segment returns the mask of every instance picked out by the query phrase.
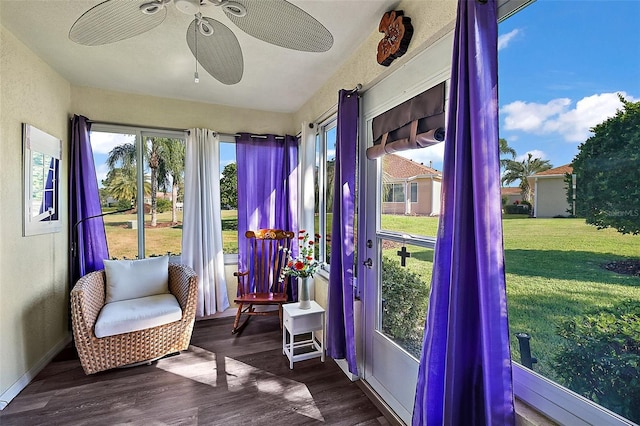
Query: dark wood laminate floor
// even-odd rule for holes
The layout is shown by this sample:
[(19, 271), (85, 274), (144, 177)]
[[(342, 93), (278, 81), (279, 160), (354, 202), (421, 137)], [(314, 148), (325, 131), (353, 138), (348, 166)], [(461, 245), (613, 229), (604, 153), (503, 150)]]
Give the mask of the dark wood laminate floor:
[(0, 425), (114, 425), (118, 424), (147, 425), (262, 425), (281, 426), (324, 424), (331, 425), (388, 425), (387, 421), (356, 384), (349, 381), (331, 358), (323, 364), (318, 358), (295, 363), (293, 371), (289, 369), (288, 359), (282, 355), (282, 337), (276, 317), (253, 318), (239, 337), (231, 335), (233, 317), (201, 321), (196, 323), (189, 351), (142, 366), (112, 370), (87, 376), (83, 372), (74, 349), (70, 347), (59, 354), (0, 414)]

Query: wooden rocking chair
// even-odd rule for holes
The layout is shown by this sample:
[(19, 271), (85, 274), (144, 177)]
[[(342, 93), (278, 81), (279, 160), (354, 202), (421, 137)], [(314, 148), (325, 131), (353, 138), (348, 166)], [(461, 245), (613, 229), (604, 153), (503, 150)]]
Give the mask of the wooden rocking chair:
[[(280, 273), (288, 261), (285, 254), (280, 248), (290, 249), (295, 234), (293, 232), (274, 229), (261, 229), (257, 231), (249, 231), (245, 233), (248, 247), (247, 254), (247, 270), (234, 273), (238, 280), (238, 286), (237, 297), (234, 301), (238, 306), (232, 332), (234, 334), (240, 332), (246, 325), (251, 316), (278, 315), (280, 320), (280, 328), (282, 328), (282, 305), (288, 301), (287, 288), (288, 277), (280, 284), (279, 279)], [(278, 305), (278, 310), (255, 310), (256, 305)], [(246, 315), (246, 319), (239, 325), (242, 313)]]

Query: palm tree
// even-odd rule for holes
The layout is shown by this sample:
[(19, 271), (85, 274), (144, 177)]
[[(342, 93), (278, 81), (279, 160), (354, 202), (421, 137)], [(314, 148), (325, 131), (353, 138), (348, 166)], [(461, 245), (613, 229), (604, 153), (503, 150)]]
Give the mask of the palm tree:
[(527, 178), (535, 174), (553, 168), (549, 160), (543, 160), (539, 158), (533, 158), (532, 154), (528, 153), (526, 159), (520, 162), (515, 160), (506, 160), (505, 165), (505, 173), (503, 174), (502, 181), (503, 184), (509, 184), (519, 180), (520, 182), (519, 186), (521, 190), (523, 201), (531, 202), (532, 196), (532, 191)]
[(500, 167), (505, 170), (507, 162), (511, 159), (512, 161), (517, 156), (516, 150), (509, 146), (507, 140), (503, 138), (499, 138), (499, 151), (500, 157), (507, 155), (511, 158), (501, 158), (500, 161)]
[(177, 224), (177, 208), (178, 192), (183, 183), (185, 164), (185, 154), (186, 146), (183, 139), (158, 138), (154, 138), (159, 147), (158, 152), (162, 154), (158, 165), (157, 174), (157, 179), (160, 186), (165, 191), (171, 185), (172, 197), (172, 224)]
[[(151, 226), (155, 227), (158, 223), (158, 202), (157, 197), (159, 185), (168, 186), (168, 180), (171, 176), (173, 189), (173, 199), (172, 222), (177, 223), (176, 203), (178, 191), (178, 187), (181, 183), (184, 170), (184, 142), (180, 139), (159, 138), (151, 137), (146, 140), (143, 152), (143, 156), (151, 170), (150, 183), (151, 189), (147, 192), (147, 183), (145, 183), (145, 194), (151, 193)], [(118, 166), (135, 178), (128, 180), (132, 186), (135, 193), (136, 147), (131, 143), (124, 143), (113, 148), (107, 158), (107, 164), (112, 171)]]
[[(132, 174), (129, 169), (121, 168), (115, 168), (110, 170), (106, 178), (103, 182), (106, 191), (113, 199), (130, 201), (134, 205), (136, 205), (137, 195), (137, 184), (135, 174)], [(150, 183), (145, 180), (144, 187), (144, 194), (150, 194)]]
[(503, 138), (499, 138), (499, 152), (502, 156), (503, 155), (509, 154), (513, 160), (517, 156), (516, 152), (513, 148), (509, 146), (507, 140)]
[(133, 203), (137, 202), (136, 191), (137, 184), (136, 179), (136, 149), (134, 143), (124, 143), (113, 148), (107, 156), (106, 163), (109, 168), (109, 172), (105, 181), (105, 187), (113, 198), (120, 200), (129, 200)]

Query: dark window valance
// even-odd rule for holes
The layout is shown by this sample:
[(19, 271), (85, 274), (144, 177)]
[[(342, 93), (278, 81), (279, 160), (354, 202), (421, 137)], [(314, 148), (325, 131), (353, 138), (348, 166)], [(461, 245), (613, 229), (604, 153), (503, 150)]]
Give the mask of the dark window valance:
[(379, 158), (385, 154), (430, 146), (443, 141), (444, 137), (445, 115), (444, 111), (445, 97), (445, 81), (439, 84), (374, 118), (372, 124), (374, 146), (367, 148), (367, 158), (372, 159)]

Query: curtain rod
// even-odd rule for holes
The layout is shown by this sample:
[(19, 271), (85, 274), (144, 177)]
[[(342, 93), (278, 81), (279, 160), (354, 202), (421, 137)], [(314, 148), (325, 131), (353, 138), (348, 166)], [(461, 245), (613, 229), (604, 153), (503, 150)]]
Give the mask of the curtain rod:
[[(87, 118), (86, 121), (91, 124), (107, 125), (111, 126), (130, 127), (142, 129), (155, 130), (165, 131), (182, 132), (188, 132), (188, 130), (184, 129), (165, 127), (147, 126), (132, 124), (120, 123), (103, 121), (93, 120)], [(69, 118), (72, 122), (73, 116)]]
[[(182, 129), (166, 127), (144, 126), (140, 125), (119, 123), (86, 119), (87, 123), (103, 125), (137, 128), (145, 130), (167, 131), (180, 132), (186, 132), (187, 134), (191, 133), (189, 129)], [(234, 138), (242, 136), (238, 133), (232, 134), (215, 132), (219, 135)], [(257, 138), (265, 139), (268, 137), (265, 135), (258, 135), (250, 134), (250, 137)], [(275, 139), (279, 139), (283, 140), (285, 136), (275, 136)], [(73, 116), (69, 118), (72, 122)]]
[(349, 97), (353, 95), (354, 93), (358, 94), (356, 93), (363, 88), (362, 84), (358, 83), (355, 87), (355, 88), (351, 90), (347, 96)]

